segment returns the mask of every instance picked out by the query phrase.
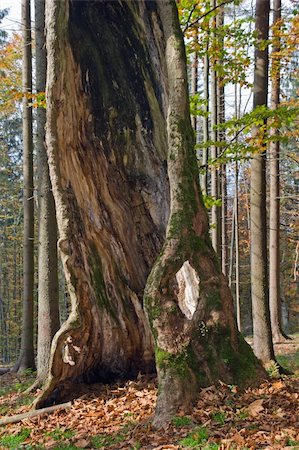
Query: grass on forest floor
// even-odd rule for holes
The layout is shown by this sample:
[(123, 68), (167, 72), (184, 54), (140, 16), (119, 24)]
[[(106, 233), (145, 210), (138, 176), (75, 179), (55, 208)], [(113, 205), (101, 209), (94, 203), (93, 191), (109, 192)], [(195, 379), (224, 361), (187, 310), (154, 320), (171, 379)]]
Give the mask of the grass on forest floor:
[[(150, 420), (154, 410), (157, 390), (154, 381), (142, 377), (136, 381), (130, 381), (123, 385), (106, 386), (100, 385), (89, 386), (85, 395), (74, 402), (70, 410), (56, 412), (52, 414), (25, 420), (22, 423), (0, 427), (0, 449), (73, 450), (80, 448), (119, 450), (164, 450), (192, 449), (213, 450), (258, 450), (299, 449), (299, 388), (299, 339), (277, 346), (278, 362), (286, 368), (293, 371), (294, 375), (266, 382), (257, 388), (252, 388), (240, 393), (236, 386), (228, 386), (223, 383), (202, 390), (200, 397), (191, 414), (181, 413), (172, 418), (170, 426), (162, 432), (152, 430)], [(34, 374), (25, 374), (16, 378), (12, 374), (0, 376), (0, 417), (23, 412), (30, 409), (30, 404), (34, 397), (23, 392), (34, 382)]]

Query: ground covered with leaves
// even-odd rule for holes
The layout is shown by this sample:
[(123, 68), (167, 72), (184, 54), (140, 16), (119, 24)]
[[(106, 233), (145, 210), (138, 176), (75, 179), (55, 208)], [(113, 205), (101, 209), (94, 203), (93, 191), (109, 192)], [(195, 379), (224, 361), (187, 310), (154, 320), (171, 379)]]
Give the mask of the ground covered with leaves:
[[(294, 375), (276, 379), (275, 367), (271, 369), (274, 377), (257, 388), (251, 388), (240, 393), (237, 386), (226, 385), (220, 381), (217, 386), (211, 386), (201, 391), (199, 400), (189, 415), (180, 414), (172, 418), (172, 423), (162, 432), (154, 431), (151, 426), (151, 420), (154, 410), (157, 392), (156, 379), (140, 376), (137, 380), (112, 386), (98, 385), (85, 386), (83, 395), (74, 401), (69, 409), (56, 411), (51, 414), (25, 419), (21, 422), (0, 427), (0, 449), (40, 449), (73, 450), (78, 448), (97, 449), (159, 450), (176, 449), (230, 450), (263, 449), (299, 449), (299, 359), (298, 340), (279, 345), (275, 350), (282, 355), (277, 358), (281, 364), (294, 371)], [(11, 374), (0, 376), (0, 418), (28, 411), (34, 396), (22, 392), (33, 382), (33, 376), (29, 374), (16, 377)]]

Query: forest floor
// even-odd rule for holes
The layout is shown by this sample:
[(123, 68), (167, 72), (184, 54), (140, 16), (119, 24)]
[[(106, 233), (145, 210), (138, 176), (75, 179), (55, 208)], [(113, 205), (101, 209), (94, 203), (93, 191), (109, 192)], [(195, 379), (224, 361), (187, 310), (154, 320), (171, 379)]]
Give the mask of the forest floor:
[[(21, 422), (0, 427), (0, 449), (37, 449), (74, 450), (78, 448), (94, 449), (161, 450), (190, 449), (216, 450), (299, 449), (299, 335), (294, 340), (284, 344), (277, 345), (275, 349), (279, 363), (293, 371), (294, 375), (275, 378), (275, 368), (273, 368), (271, 381), (267, 381), (257, 388), (249, 388), (241, 393), (236, 386), (227, 385), (220, 382), (218, 386), (211, 386), (201, 391), (199, 400), (190, 415), (178, 415), (172, 418), (172, 423), (162, 432), (155, 432), (151, 427), (151, 420), (154, 410), (157, 392), (156, 379), (140, 376), (137, 380), (111, 386), (101, 385), (90, 385), (85, 387), (80, 398), (74, 400), (69, 409), (56, 411), (51, 414), (25, 419)], [(0, 418), (28, 411), (34, 397), (23, 392), (34, 380), (33, 374), (16, 375), (7, 374), (0, 376)]]

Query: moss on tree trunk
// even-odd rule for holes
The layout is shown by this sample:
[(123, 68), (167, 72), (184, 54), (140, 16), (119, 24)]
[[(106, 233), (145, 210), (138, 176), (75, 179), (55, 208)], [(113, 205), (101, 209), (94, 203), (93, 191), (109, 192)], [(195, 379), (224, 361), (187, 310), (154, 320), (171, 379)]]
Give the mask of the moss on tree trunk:
[(154, 341), (160, 387), (155, 424), (160, 425), (180, 407), (187, 406), (193, 401), (200, 387), (219, 379), (232, 382), (256, 379), (259, 366), (250, 349), (237, 332), (233, 313), (232, 298), (210, 242), (207, 215), (203, 205), (198, 184), (198, 172), (189, 113), (184, 49), (174, 1), (119, 1), (76, 1), (54, 2), (47, 1), (48, 88), (47, 93), (47, 142), (52, 184), (56, 203), (60, 236), (60, 248), (72, 303), (71, 315), (55, 338), (52, 347), (52, 364), (47, 386), (37, 403), (38, 407), (61, 400), (76, 380), (100, 379), (108, 381), (115, 377), (127, 377), (154, 367)]
[(189, 114), (189, 108), (183, 40), (180, 31), (175, 3), (169, 0), (159, 2), (159, 10), (166, 43), (166, 60), (169, 85), (169, 98), (167, 119), (168, 141), (168, 173), (171, 197), (170, 206), (170, 214), (165, 241), (161, 252), (150, 274), (145, 291), (145, 304), (155, 340), (155, 348), (159, 382), (159, 391), (154, 426), (159, 427), (165, 424), (180, 408), (189, 408), (198, 394), (200, 387), (210, 384), (220, 379), (226, 382), (244, 385), (257, 380), (264, 373), (251, 349), (237, 332), (233, 309), (232, 297), (209, 238), (207, 214), (203, 206), (199, 185), (197, 163), (194, 149), (193, 134)]

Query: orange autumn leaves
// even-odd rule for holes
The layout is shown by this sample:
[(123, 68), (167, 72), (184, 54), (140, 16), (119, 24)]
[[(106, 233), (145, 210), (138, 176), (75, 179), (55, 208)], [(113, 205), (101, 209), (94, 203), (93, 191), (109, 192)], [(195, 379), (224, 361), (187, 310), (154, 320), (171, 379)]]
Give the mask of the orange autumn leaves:
[[(14, 113), (17, 106), (22, 100), (23, 95), (22, 90), (22, 39), (20, 34), (14, 33), (8, 41), (4, 42), (0, 49), (0, 116), (7, 116)], [(31, 101), (29, 106), (45, 108), (45, 92), (26, 94), (29, 101)]]

